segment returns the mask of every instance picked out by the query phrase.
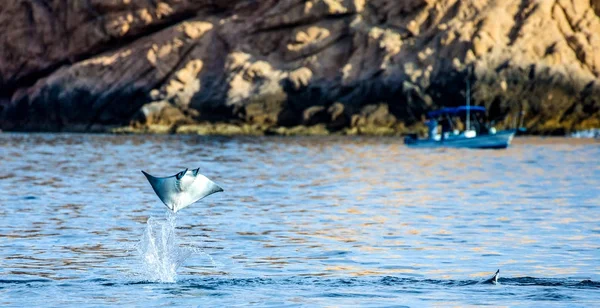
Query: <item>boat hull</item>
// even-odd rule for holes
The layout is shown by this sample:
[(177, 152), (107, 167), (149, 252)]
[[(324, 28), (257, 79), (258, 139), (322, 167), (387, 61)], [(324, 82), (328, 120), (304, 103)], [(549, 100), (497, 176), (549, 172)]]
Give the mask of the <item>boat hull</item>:
[(442, 140), (417, 139), (408, 137), (405, 140), (405, 144), (410, 147), (423, 148), (433, 148), (440, 147), (461, 148), (488, 149), (504, 149), (509, 146), (515, 134), (515, 130), (507, 130), (498, 132), (495, 134), (481, 135), (471, 138), (457, 137), (453, 137)]

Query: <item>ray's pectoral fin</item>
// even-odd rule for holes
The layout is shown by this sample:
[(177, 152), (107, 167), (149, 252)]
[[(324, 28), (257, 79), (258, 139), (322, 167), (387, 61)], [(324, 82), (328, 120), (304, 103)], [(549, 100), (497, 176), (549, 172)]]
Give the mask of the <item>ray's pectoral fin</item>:
[(175, 196), (177, 189), (177, 181), (175, 176), (159, 178), (151, 175), (142, 170), (142, 172), (146, 177), (152, 188), (161, 201), (171, 210), (174, 210)]

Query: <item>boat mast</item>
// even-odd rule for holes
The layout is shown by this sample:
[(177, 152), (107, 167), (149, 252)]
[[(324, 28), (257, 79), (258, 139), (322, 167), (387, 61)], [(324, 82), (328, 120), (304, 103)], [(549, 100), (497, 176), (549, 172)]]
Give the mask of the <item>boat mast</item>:
[(471, 130), (470, 129), (470, 67), (468, 70), (467, 82), (466, 87), (467, 85), (466, 92), (466, 103), (467, 107), (466, 118), (466, 126), (465, 131)]

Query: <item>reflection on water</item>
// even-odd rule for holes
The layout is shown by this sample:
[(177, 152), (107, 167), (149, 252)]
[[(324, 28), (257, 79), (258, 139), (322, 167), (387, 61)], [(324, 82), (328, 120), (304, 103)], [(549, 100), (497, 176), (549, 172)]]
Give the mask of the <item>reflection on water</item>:
[[(185, 136), (121, 136), (58, 134), (1, 134), (0, 141), (0, 299), (3, 305), (77, 305), (81, 303), (142, 305), (153, 300), (166, 305), (206, 304), (215, 305), (255, 302), (275, 306), (289, 304), (342, 305), (346, 304), (477, 305), (500, 300), (506, 304), (553, 300), (590, 304), (599, 302), (598, 289), (600, 258), (600, 143), (592, 140), (544, 139), (519, 139), (507, 151), (441, 150), (409, 150), (396, 138), (228, 138)], [(210, 197), (180, 212), (172, 229), (167, 228), (153, 239), (169, 234), (178, 238), (179, 246), (150, 242), (147, 235), (172, 225), (164, 218), (165, 208), (152, 191), (139, 170), (166, 176), (186, 168), (195, 168), (221, 184), (226, 193)], [(472, 284), (492, 275), (500, 267), (502, 287)], [(138, 284), (144, 281), (168, 281), (187, 253), (175, 284)], [(142, 264), (167, 265), (143, 270)], [(149, 256), (146, 264), (135, 259), (140, 255)], [(170, 254), (160, 254), (160, 248), (177, 250)], [(132, 276), (140, 272), (151, 273), (147, 276)]]

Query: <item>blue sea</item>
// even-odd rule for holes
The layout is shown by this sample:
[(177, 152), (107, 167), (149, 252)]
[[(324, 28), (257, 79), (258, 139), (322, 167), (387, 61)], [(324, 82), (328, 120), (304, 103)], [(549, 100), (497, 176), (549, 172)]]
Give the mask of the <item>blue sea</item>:
[[(600, 307), (600, 141), (563, 138), (517, 138), (507, 150), (408, 149), (399, 138), (349, 137), (222, 137), (157, 135), (27, 134), (0, 133), (0, 307), (200, 306), (205, 307), (265, 306), (282, 307), (403, 307), (455, 306)], [(195, 168), (225, 189), (172, 215), (157, 197), (140, 170), (159, 176), (170, 176), (186, 168)], [(500, 269), (499, 284), (482, 283)]]

